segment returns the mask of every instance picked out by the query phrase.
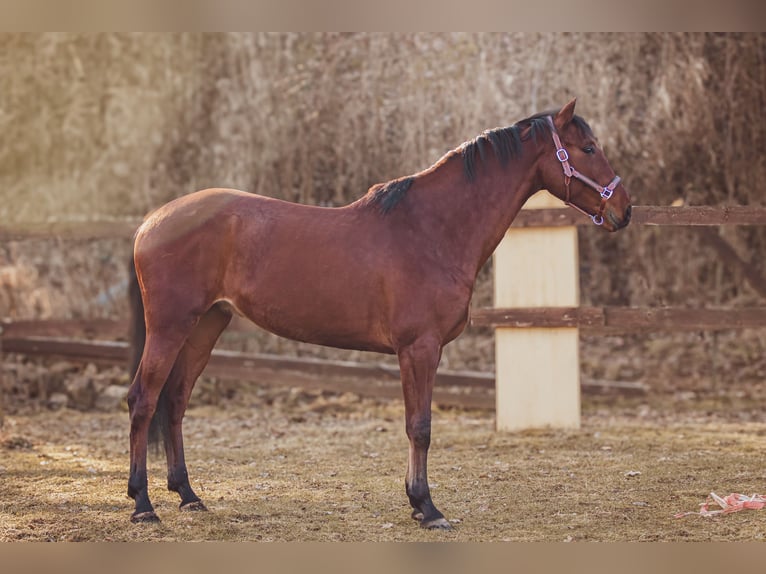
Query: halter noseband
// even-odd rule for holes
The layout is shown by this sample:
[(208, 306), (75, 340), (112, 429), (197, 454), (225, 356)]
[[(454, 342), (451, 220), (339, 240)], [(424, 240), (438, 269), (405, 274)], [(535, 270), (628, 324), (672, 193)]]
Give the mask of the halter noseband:
[[(556, 149), (556, 157), (562, 166), (565, 178), (565, 187), (566, 191), (565, 200), (565, 204), (574, 208), (591, 218), (594, 224), (598, 225), (602, 225), (604, 220), (603, 215), (608, 200), (613, 194), (614, 190), (621, 180), (619, 176), (615, 176), (607, 186), (603, 187), (591, 179), (577, 171), (574, 167), (570, 165), (568, 152), (563, 146), (560, 139), (551, 116), (547, 116), (547, 120), (550, 126), (552, 135)], [(570, 202), (570, 181), (573, 176), (597, 191), (601, 197), (601, 202), (596, 214), (591, 215), (578, 206)]]

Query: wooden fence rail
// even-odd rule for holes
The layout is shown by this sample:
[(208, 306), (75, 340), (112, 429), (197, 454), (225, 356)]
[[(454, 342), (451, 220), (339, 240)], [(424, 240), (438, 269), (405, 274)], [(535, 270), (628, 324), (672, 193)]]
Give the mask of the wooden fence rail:
[(478, 326), (524, 328), (578, 328), (586, 334), (606, 335), (632, 333), (697, 331), (704, 330), (724, 330), (766, 327), (766, 307), (733, 309), (711, 308), (655, 308), (595, 307), (532, 307), (528, 308), (500, 308), (478, 309), (471, 314), (471, 325)]
[[(766, 225), (766, 206), (723, 206), (719, 207), (701, 206), (672, 207), (667, 206), (633, 206), (631, 225), (669, 226), (709, 226), (732, 225)], [(575, 210), (555, 208), (545, 209), (525, 209), (520, 212), (513, 222), (512, 227), (547, 227), (592, 226), (592, 221)]]
[[(383, 364), (362, 364), (353, 362), (252, 353), (246, 353), (215, 349), (205, 370), (205, 375), (230, 380), (258, 382), (273, 387), (299, 387), (311, 390), (322, 390), (341, 393), (346, 392), (379, 398), (401, 398), (398, 366)], [(0, 351), (31, 356), (60, 357), (77, 361), (126, 366), (130, 350), (128, 342), (27, 336), (23, 337), (3, 337), (0, 343)], [(494, 376), (490, 373), (451, 371), (440, 371), (437, 376), (437, 388), (434, 392), (434, 402), (440, 406), (485, 409), (494, 408)], [(610, 390), (595, 383), (592, 388), (597, 391)], [(628, 392), (642, 389), (630, 387)]]
[[(638, 206), (633, 207), (632, 225), (675, 226), (766, 225), (766, 206)], [(130, 238), (143, 220), (132, 217), (109, 220), (89, 221), (62, 221), (23, 223), (0, 223), (0, 241), (59, 238), (73, 240)], [(539, 227), (592, 226), (591, 220), (578, 212), (570, 209), (549, 208), (545, 209), (522, 210), (514, 221), (512, 227)]]
[[(287, 387), (298, 386), (307, 389), (347, 392), (378, 398), (399, 398), (401, 394), (398, 369), (395, 365), (367, 363), (230, 351), (215, 348), (205, 373), (209, 376), (232, 380), (256, 382), (274, 387)], [(128, 366), (129, 343), (116, 339), (125, 338), (128, 322), (103, 319), (65, 319), (53, 320), (7, 321), (0, 323), (0, 357), (5, 353), (15, 353), (29, 356), (56, 357), (82, 362)], [(440, 370), (437, 374), (437, 384), (434, 393), (434, 403), (444, 407), (495, 409), (494, 391), (495, 379), (493, 374), (485, 372)], [(627, 394), (643, 394), (647, 390), (642, 384), (587, 380), (582, 382), (583, 392), (590, 394), (614, 393)]]

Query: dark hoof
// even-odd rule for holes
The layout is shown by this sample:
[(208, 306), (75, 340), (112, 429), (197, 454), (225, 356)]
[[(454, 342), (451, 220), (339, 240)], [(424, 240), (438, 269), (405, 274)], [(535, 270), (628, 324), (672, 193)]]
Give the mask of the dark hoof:
[(134, 513), (131, 517), (131, 522), (136, 523), (156, 523), (161, 521), (154, 511), (146, 511), (148, 512)]
[(441, 517), (427, 521), (421, 520), (419, 525), (423, 528), (431, 530), (452, 530), (452, 526), (445, 518)]
[(205, 506), (201, 500), (196, 500), (198, 501), (194, 501), (186, 503), (181, 503), (179, 507), (180, 511), (208, 511), (207, 507)]

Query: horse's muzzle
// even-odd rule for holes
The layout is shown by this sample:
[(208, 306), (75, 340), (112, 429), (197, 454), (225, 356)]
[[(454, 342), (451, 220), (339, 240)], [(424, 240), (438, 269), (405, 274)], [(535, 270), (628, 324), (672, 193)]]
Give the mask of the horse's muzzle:
[(617, 231), (625, 227), (630, 223), (632, 212), (632, 206), (628, 205), (625, 209), (621, 217), (616, 214), (612, 209), (607, 209), (606, 218), (610, 224), (610, 231)]

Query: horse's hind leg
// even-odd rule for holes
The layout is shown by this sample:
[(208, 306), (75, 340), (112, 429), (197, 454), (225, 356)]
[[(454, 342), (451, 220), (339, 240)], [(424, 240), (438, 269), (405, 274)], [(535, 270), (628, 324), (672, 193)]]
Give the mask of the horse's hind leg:
[(130, 519), (134, 522), (153, 522), (159, 520), (155, 513), (148, 494), (147, 467), (147, 452), (149, 427), (161, 391), (166, 381), (180, 349), (186, 337), (186, 333), (178, 332), (160, 335), (150, 331), (147, 335), (146, 343), (138, 370), (128, 393), (128, 402), (130, 414), (130, 474), (128, 484), (128, 495), (135, 500), (135, 510)]
[(194, 384), (208, 362), (213, 348), (220, 335), (231, 320), (231, 314), (218, 306), (214, 306), (203, 316), (186, 341), (178, 356), (168, 381), (164, 389), (159, 408), (165, 408), (166, 422), (162, 429), (168, 469), (168, 489), (177, 492), (181, 498), (180, 509), (185, 510), (207, 510), (190, 485), (184, 454), (182, 430), (182, 422)]
[(441, 354), (441, 347), (438, 338), (424, 337), (405, 347), (399, 349), (398, 353), (405, 405), (406, 431), (410, 444), (408, 466), (406, 478), (406, 491), (413, 510), (412, 517), (420, 522), (421, 527), (432, 529), (436, 528), (447, 529), (452, 527), (432, 502), (427, 476), (427, 457), (430, 444), (431, 424), (431, 403), (435, 376)]

